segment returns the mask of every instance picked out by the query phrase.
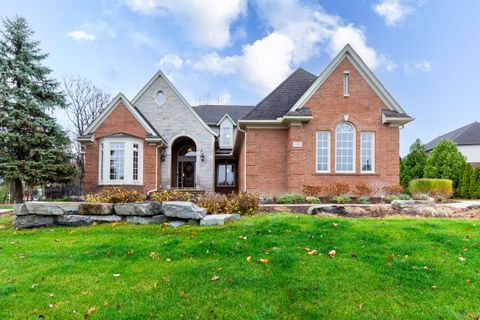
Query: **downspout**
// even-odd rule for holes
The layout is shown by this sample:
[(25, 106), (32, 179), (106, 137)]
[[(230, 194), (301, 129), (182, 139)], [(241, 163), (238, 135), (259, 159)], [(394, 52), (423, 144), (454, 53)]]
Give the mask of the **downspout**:
[(247, 163), (246, 165), (247, 159), (246, 155), (247, 141), (247, 134), (246, 130), (241, 129), (239, 125), (237, 126), (237, 130), (244, 133), (245, 134), (244, 145), (244, 190), (242, 191), (246, 192), (247, 190), (247, 172), (246, 174), (247, 168)]
[(163, 147), (163, 141), (160, 145), (156, 146), (155, 151), (155, 156), (156, 154), (155, 160), (156, 158), (155, 173), (155, 189), (147, 191), (147, 193), (148, 195), (153, 192), (158, 190), (158, 166), (159, 162), (158, 151), (159, 148)]

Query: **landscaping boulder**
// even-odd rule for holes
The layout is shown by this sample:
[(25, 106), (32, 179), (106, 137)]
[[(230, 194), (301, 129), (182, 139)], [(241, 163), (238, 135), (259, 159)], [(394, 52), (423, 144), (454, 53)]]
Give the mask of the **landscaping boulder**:
[(324, 205), (320, 204), (318, 205), (314, 205), (310, 207), (309, 208), (307, 213), (310, 214), (326, 213), (339, 214), (345, 214), (345, 207), (343, 206), (329, 205)]
[(58, 217), (57, 221), (59, 225), (68, 226), (83, 226), (90, 225), (95, 222), (96, 223), (106, 223), (119, 222), (123, 220), (120, 216), (110, 215), (65, 215)]
[(175, 221), (171, 221), (168, 223), (171, 227), (176, 228), (186, 224), (186, 222), (185, 221), (177, 220), (173, 220)]
[(226, 222), (231, 221), (239, 220), (241, 215), (237, 214), (211, 214), (213, 215), (208, 215), (203, 218), (200, 222), (200, 225), (203, 226), (222, 225), (223, 226)]
[(18, 229), (41, 227), (51, 226), (55, 225), (55, 217), (53, 216), (35, 215), (21, 215), (16, 217), (14, 220), (14, 226)]
[(110, 215), (112, 214), (113, 204), (107, 203), (81, 203), (78, 209), (78, 214), (81, 215)]
[(161, 224), (167, 220), (166, 216), (164, 215), (156, 215), (154, 216), (149, 217), (141, 216), (127, 216), (126, 219), (127, 223), (140, 224)]
[(80, 203), (76, 202), (26, 202), (26, 203), (14, 205), (14, 214), (18, 216), (25, 215), (36, 215), (57, 216), (67, 214), (73, 214), (78, 212), (79, 207)]
[(161, 210), (161, 204), (156, 202), (148, 202), (144, 203), (118, 203), (114, 205), (115, 214), (122, 216), (152, 216), (160, 214)]
[(162, 203), (162, 209), (165, 215), (168, 217), (184, 219), (191, 219), (200, 220), (205, 217), (207, 213), (207, 209), (201, 208), (190, 202), (182, 201), (167, 201)]
[(396, 200), (392, 201), (391, 206), (396, 210), (402, 211), (403, 210), (417, 209), (420, 207), (434, 207), (436, 203), (432, 200)]

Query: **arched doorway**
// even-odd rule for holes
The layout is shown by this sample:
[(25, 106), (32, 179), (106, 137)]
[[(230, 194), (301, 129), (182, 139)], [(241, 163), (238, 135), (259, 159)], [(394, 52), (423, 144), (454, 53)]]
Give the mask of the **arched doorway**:
[(195, 142), (190, 137), (180, 137), (175, 140), (172, 146), (172, 170), (171, 175), (172, 186), (178, 188), (195, 188), (196, 184), (196, 163), (197, 155)]

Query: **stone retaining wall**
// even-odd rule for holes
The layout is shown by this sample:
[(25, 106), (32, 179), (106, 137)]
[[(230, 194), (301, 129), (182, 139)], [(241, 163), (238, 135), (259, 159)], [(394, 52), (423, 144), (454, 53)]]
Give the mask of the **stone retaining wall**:
[(168, 223), (173, 226), (179, 226), (184, 224), (217, 225), (223, 225), (225, 222), (239, 219), (240, 215), (236, 214), (218, 215), (212, 215), (206, 216), (207, 210), (199, 207), (190, 202), (172, 201), (160, 203), (156, 202), (134, 203), (121, 203), (117, 204), (103, 203), (61, 202), (28, 202), (23, 204), (15, 205), (14, 210), (15, 217), (14, 226), (18, 229), (54, 226), (83, 226), (98, 223), (124, 222), (138, 224), (157, 224)]

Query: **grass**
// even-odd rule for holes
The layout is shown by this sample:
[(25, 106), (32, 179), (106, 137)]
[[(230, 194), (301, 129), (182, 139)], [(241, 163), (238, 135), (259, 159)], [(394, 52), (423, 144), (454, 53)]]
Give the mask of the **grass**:
[(13, 205), (7, 204), (8, 205), (3, 204), (0, 204), (0, 209), (13, 209)]
[[(332, 318), (430, 319), (435, 318), (460, 319), (480, 316), (480, 224), (478, 220), (414, 219), (344, 219), (282, 214), (253, 216), (224, 227), (183, 227), (176, 229), (161, 226), (105, 225), (77, 228), (50, 228), (16, 231), (11, 226), (12, 218), (0, 218), (0, 319), (46, 318), (51, 319), (154, 319), (309, 319)], [(307, 248), (318, 250), (318, 255), (307, 255)], [(333, 259), (326, 254), (333, 249), (338, 253)], [(267, 264), (255, 262), (260, 258), (269, 260)]]

